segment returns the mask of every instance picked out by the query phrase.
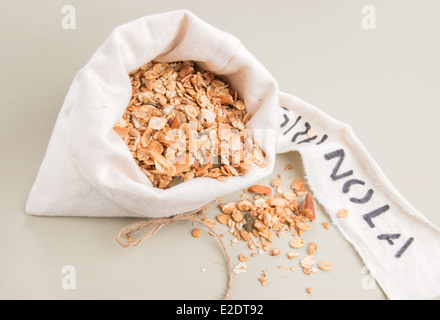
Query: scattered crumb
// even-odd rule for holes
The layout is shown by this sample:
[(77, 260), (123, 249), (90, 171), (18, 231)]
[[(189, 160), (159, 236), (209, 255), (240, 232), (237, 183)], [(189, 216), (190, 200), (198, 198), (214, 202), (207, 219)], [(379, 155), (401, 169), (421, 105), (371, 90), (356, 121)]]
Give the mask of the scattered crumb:
[(308, 250), (308, 254), (311, 255), (317, 250), (318, 246), (315, 242), (311, 242), (309, 245)]
[(246, 273), (247, 271), (247, 265), (243, 262), (238, 263), (235, 267), (234, 265), (233, 271), (235, 274)]
[(266, 286), (267, 284), (267, 282), (265, 278), (261, 277), (260, 276), (259, 280), (261, 284), (261, 286)]
[(273, 188), (274, 187), (279, 187), (281, 186), (283, 182), (282, 183), (282, 179), (278, 178), (274, 179), (270, 182), (270, 184)]
[(299, 253), (293, 251), (289, 251), (287, 254), (288, 259), (292, 260), (294, 258), (300, 255), (299, 254)]
[(199, 238), (201, 236), (202, 232), (203, 231), (199, 228), (196, 228), (192, 230), (192, 236), (195, 238)]
[(243, 254), (240, 254), (238, 258), (239, 258), (239, 261), (244, 262), (248, 260), (248, 258), (245, 254), (241, 253)]
[(333, 269), (333, 264), (331, 262), (327, 261), (320, 261), (318, 264), (318, 268), (324, 271), (329, 271)]
[(348, 216), (348, 210), (344, 209), (342, 209), (338, 211), (337, 216), (339, 218), (344, 218)]

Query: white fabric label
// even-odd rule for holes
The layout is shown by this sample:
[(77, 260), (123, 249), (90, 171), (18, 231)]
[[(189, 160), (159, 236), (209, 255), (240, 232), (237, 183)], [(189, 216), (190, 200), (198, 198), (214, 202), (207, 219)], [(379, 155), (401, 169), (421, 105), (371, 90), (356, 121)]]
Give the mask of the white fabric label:
[[(308, 183), (315, 197), (322, 205), (334, 223), (363, 259), (372, 274), (390, 299), (430, 299), (440, 296), (440, 261), (437, 257), (440, 253), (440, 231), (406, 201), (391, 184), (356, 137), (350, 127), (326, 115), (313, 106), (291, 95), (280, 93), (280, 130), (278, 134), (277, 152), (281, 153), (295, 150), (301, 153)], [(345, 219), (337, 218), (337, 212), (341, 209), (347, 209), (350, 213)]]

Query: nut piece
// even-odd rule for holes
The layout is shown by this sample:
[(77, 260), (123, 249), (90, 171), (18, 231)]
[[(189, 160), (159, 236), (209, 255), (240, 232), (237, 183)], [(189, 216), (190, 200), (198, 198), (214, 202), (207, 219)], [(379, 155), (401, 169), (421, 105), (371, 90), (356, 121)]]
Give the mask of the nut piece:
[(321, 261), (319, 262), (318, 263), (318, 268), (324, 271), (329, 271), (333, 269), (333, 264), (331, 262), (327, 261)]
[(250, 192), (258, 194), (270, 195), (272, 191), (270, 187), (265, 186), (261, 185), (255, 185), (248, 188), (249, 193)]
[(244, 226), (244, 230), (248, 232), (252, 232), (254, 223), (255, 221), (251, 214), (250, 214), (246, 212), (244, 215), (244, 219), (245, 223)]
[(348, 216), (348, 210), (344, 209), (342, 209), (338, 211), (337, 216), (339, 218), (344, 218)]
[(192, 230), (192, 236), (195, 238), (199, 238), (201, 236), (202, 232), (203, 231), (199, 228), (196, 228)]
[(316, 218), (314, 205), (312, 196), (308, 193), (307, 193), (301, 207), (301, 214), (307, 217), (311, 220), (315, 220)]
[(311, 286), (310, 288), (309, 286), (306, 290), (307, 293), (310, 294), (311, 294), (312, 290)]

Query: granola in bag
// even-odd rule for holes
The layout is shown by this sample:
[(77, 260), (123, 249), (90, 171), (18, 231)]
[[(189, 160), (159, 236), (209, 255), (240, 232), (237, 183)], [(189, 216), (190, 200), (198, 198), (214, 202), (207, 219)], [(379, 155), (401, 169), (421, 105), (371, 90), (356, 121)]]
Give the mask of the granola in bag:
[(207, 177), (224, 180), (231, 176), (242, 176), (255, 164), (265, 166), (265, 155), (245, 126), (252, 116), (246, 110), (245, 103), (238, 98), (238, 94), (226, 80), (210, 72), (201, 69), (192, 61), (183, 61), (167, 63), (152, 61), (130, 73), (132, 88), (132, 98), (125, 112), (114, 128), (114, 129), (126, 143), (136, 162), (155, 187), (166, 188), (182, 181), (186, 181), (198, 177)]

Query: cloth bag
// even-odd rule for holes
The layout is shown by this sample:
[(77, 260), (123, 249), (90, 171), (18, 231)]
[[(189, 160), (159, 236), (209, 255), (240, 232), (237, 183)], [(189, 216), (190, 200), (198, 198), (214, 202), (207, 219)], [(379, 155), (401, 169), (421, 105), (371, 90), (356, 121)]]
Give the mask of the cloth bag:
[[(389, 299), (429, 299), (440, 296), (440, 263), (437, 258), (440, 254), (440, 230), (409, 204), (391, 184), (347, 125), (329, 117), (318, 109), (291, 95), (279, 92), (277, 82), (258, 60), (233, 36), (206, 23), (187, 10), (179, 10), (141, 18), (117, 27), (75, 77), (60, 111), (44, 158), (26, 204), (26, 213), (34, 215), (67, 216), (164, 218), (196, 210), (222, 196), (249, 186), (272, 173), (276, 154), (295, 150), (301, 153), (309, 185), (315, 198), (323, 205), (333, 222), (358, 252)], [(268, 162), (265, 168), (255, 167), (243, 176), (230, 178), (223, 182), (208, 178), (196, 178), (165, 190), (154, 188), (143, 172), (139, 169), (125, 143), (112, 128), (123, 114), (131, 96), (131, 84), (127, 74), (151, 60), (162, 61), (194, 60), (204, 69), (225, 77), (242, 96), (252, 117), (247, 125), (254, 134), (254, 138), (265, 150)], [(342, 208), (348, 209), (351, 214), (345, 219), (336, 219), (336, 212)]]

